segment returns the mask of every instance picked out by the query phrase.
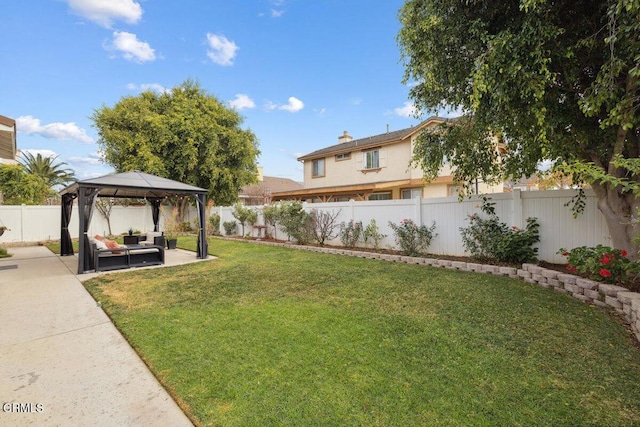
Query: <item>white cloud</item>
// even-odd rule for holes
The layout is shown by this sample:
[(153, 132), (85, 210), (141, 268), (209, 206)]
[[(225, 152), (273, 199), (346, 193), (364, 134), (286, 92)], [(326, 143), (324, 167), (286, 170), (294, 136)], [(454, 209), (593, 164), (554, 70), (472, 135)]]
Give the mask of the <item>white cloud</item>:
[(282, 10), (271, 9), (271, 16), (275, 18), (278, 18), (281, 17), (284, 13), (286, 11)]
[(241, 110), (247, 108), (255, 108), (256, 104), (248, 95), (244, 94), (237, 94), (234, 100), (228, 101), (228, 105), (233, 108), (237, 110)]
[(314, 113), (315, 112), (319, 115), (317, 116), (324, 117), (326, 115), (327, 109), (323, 107), (323, 108), (318, 109), (314, 109)]
[(100, 152), (96, 151), (97, 152), (90, 153), (85, 157), (69, 157), (69, 162), (76, 164), (95, 165), (104, 165)]
[(127, 89), (134, 91), (138, 91), (140, 92), (147, 91), (151, 91), (156, 92), (160, 94), (165, 93), (170, 93), (171, 89), (165, 87), (157, 83), (144, 83), (139, 85), (132, 83), (127, 84)]
[(222, 35), (208, 33), (206, 35), (209, 48), (210, 48), (207, 52), (207, 56), (215, 63), (224, 66), (229, 66), (233, 65), (233, 60), (239, 47), (233, 42)]
[(295, 97), (289, 97), (288, 104), (282, 105), (275, 104), (271, 101), (266, 101), (265, 108), (270, 111), (277, 109), (292, 112), (296, 112), (302, 110), (304, 107), (304, 103), (300, 100)]
[(56, 122), (45, 125), (41, 125), (40, 120), (29, 115), (16, 118), (16, 127), (18, 131), (27, 134), (35, 134), (47, 138), (59, 140), (73, 140), (89, 144), (95, 141), (87, 135), (85, 130), (80, 128), (74, 122), (64, 123)]
[(404, 103), (403, 107), (395, 108), (393, 111), (394, 114), (403, 117), (416, 117), (419, 112), (415, 106), (412, 102), (408, 101)]
[(68, 5), (73, 12), (102, 26), (110, 29), (114, 21), (123, 21), (130, 24), (135, 24), (140, 21), (143, 12), (140, 4), (132, 0), (67, 0)]
[(21, 149), (19, 154), (24, 153), (29, 153), (35, 157), (39, 154), (44, 158), (55, 158), (59, 155), (57, 153), (51, 150), (43, 149)]
[(131, 33), (115, 31), (113, 34), (113, 40), (111, 45), (105, 46), (106, 50), (116, 50), (122, 52), (122, 55), (125, 59), (140, 63), (148, 61), (152, 61), (156, 59), (155, 51), (151, 48), (149, 44), (138, 40), (136, 35)]
[(279, 106), (277, 108), (281, 110), (289, 111), (290, 112), (296, 112), (302, 110), (304, 107), (304, 103), (300, 100), (294, 97), (289, 97), (288, 100), (288, 104)]

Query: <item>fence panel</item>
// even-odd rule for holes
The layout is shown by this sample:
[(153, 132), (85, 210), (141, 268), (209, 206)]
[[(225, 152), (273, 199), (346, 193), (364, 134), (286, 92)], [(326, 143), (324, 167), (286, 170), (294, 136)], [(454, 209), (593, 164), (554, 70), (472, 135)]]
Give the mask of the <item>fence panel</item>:
[[(566, 260), (556, 252), (562, 247), (593, 246), (599, 244), (612, 245), (605, 220), (597, 208), (595, 194), (587, 190), (585, 212), (574, 219), (570, 209), (564, 205), (576, 194), (573, 190), (496, 193), (489, 196), (501, 221), (510, 226), (525, 227), (527, 217), (537, 217), (540, 224), (539, 258), (546, 261), (561, 263)], [(410, 219), (417, 223), (429, 226), (435, 221), (437, 234), (429, 250), (435, 254), (461, 256), (465, 255), (459, 228), (469, 226), (468, 216), (472, 214), (480, 214), (481, 198), (475, 197), (459, 201), (456, 197), (421, 199), (302, 204), (306, 212), (313, 209), (338, 213), (336, 224), (352, 220), (361, 222), (365, 228), (374, 218), (380, 232), (387, 235), (380, 244), (384, 248), (396, 248), (393, 232), (388, 222), (398, 223), (404, 219)], [(0, 221), (9, 228), (0, 239), (0, 243), (29, 242), (60, 238), (60, 206), (0, 206)], [(123, 234), (130, 228), (144, 232), (153, 229), (151, 210), (149, 206), (114, 206), (111, 215), (111, 226), (113, 234)], [(98, 212), (94, 211), (89, 234), (108, 234), (107, 222)], [(232, 214), (234, 207), (216, 207), (213, 211), (221, 215), (220, 232), (225, 233), (221, 223), (235, 220)], [(78, 208), (74, 205), (70, 227), (72, 237), (78, 236)], [(258, 237), (258, 230), (247, 225), (244, 232)], [(280, 239), (287, 239), (286, 235), (279, 227), (275, 234)], [(259, 224), (264, 224), (261, 207), (255, 207), (259, 214)], [(162, 218), (171, 215), (171, 210), (163, 207)], [(198, 217), (193, 208), (188, 214), (188, 220)], [(327, 243), (340, 245), (339, 236)], [(161, 217), (161, 230), (164, 221)]]

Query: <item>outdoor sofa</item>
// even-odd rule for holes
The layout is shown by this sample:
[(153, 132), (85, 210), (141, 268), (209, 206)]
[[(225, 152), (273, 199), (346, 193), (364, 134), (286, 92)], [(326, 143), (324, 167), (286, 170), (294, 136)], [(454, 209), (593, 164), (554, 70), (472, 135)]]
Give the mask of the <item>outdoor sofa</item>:
[(164, 247), (160, 245), (126, 245), (116, 248), (98, 249), (97, 245), (93, 242), (92, 246), (94, 267), (96, 272), (154, 265), (160, 265), (164, 264), (165, 258)]

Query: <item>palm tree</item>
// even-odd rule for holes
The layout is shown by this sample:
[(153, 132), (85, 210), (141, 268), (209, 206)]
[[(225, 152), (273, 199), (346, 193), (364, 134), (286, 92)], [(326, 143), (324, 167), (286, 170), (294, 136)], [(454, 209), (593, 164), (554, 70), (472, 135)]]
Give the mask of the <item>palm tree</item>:
[(43, 157), (39, 152), (35, 157), (32, 153), (26, 152), (21, 153), (22, 158), (20, 163), (24, 168), (26, 173), (40, 177), (50, 187), (54, 187), (60, 185), (64, 185), (76, 180), (74, 171), (68, 168), (63, 167), (68, 165), (64, 162), (54, 163), (58, 156), (50, 157)]

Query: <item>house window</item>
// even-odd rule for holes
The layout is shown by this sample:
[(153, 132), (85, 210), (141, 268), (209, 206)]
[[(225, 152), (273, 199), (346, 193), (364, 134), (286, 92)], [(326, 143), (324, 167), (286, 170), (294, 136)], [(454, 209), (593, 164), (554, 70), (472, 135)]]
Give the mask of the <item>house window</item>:
[(408, 189), (402, 190), (401, 197), (403, 199), (412, 199), (421, 198), (422, 196), (422, 189), (420, 188), (415, 188), (411, 189)]
[(449, 186), (448, 189), (449, 196), (459, 196), (459, 194), (463, 191), (461, 186)]
[(337, 162), (338, 161), (343, 160), (347, 160), (351, 158), (351, 154), (350, 152), (348, 153), (344, 153), (336, 154), (335, 158)]
[(376, 169), (380, 167), (380, 159), (379, 150), (375, 150), (367, 151), (363, 153), (364, 169)]
[(385, 192), (383, 193), (375, 193), (371, 194), (368, 196), (368, 200), (391, 200), (391, 192)]
[(312, 177), (320, 177), (325, 176), (325, 159), (319, 159), (313, 161), (313, 164)]

